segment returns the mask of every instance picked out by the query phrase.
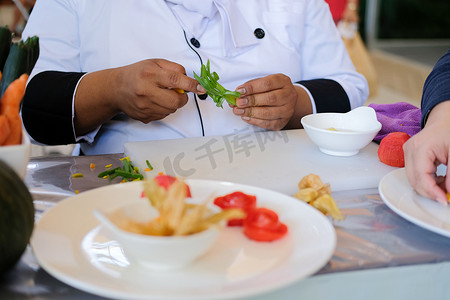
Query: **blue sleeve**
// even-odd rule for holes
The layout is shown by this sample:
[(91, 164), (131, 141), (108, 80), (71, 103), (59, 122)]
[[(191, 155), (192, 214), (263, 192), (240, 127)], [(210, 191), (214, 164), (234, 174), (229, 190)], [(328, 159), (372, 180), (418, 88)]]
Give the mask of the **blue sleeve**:
[(421, 124), (423, 129), (426, 122), (426, 118), (433, 107), (442, 102), (450, 99), (450, 50), (442, 57), (441, 57), (426, 80), (424, 85), (422, 98), (421, 105), (422, 115), (422, 119)]

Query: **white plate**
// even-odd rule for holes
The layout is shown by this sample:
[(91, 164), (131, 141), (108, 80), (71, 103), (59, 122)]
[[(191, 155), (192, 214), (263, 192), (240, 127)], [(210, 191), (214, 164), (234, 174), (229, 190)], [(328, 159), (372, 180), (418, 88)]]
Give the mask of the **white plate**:
[(445, 207), (441, 204), (433, 200), (418, 195), (413, 189), (408, 182), (404, 168), (393, 171), (384, 176), (380, 182), (379, 187), (379, 192), (386, 205), (399, 215), (411, 222), (421, 227), (450, 238), (450, 207)]
[(93, 214), (94, 209), (115, 206), (140, 197), (142, 189), (141, 182), (113, 185), (92, 190), (66, 199), (47, 211), (36, 224), (31, 241), (32, 248), (41, 266), (49, 273), (58, 279), (76, 288), (95, 294), (108, 297), (128, 299), (222, 299), (254, 295), (282, 287), (311, 275), (322, 268), (330, 260), (336, 245), (336, 234), (330, 221), (322, 214), (310, 206), (294, 198), (272, 191), (245, 185), (216, 181), (187, 179), (194, 198), (206, 198), (213, 193), (218, 196), (239, 190), (257, 196), (258, 205), (272, 209), (278, 213), (281, 221), (289, 227), (289, 233), (283, 239), (270, 243), (252, 242), (244, 236), (241, 228), (225, 228), (217, 242), (209, 252), (185, 269), (169, 272), (153, 271), (139, 265), (129, 263), (118, 243), (108, 237), (108, 232), (100, 226)]

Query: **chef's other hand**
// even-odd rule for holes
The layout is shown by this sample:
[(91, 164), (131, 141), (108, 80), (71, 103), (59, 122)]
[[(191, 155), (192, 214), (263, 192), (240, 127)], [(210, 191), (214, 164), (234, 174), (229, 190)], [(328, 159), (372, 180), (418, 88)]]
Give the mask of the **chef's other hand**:
[(311, 103), (308, 95), (303, 88), (294, 85), (288, 76), (281, 74), (275, 74), (252, 80), (247, 82), (235, 89), (241, 93), (241, 97), (236, 100), (236, 106), (233, 107), (233, 113), (241, 118), (247, 123), (267, 129), (272, 130), (280, 130), (284, 128), (300, 128), (300, 118), (304, 115), (311, 113), (312, 111)]
[[(450, 170), (449, 166), (450, 148), (450, 120), (449, 116), (450, 108), (450, 101), (445, 101), (435, 106), (430, 113), (425, 127), (420, 132), (409, 139), (403, 146), (405, 157), (405, 167), (408, 180), (413, 188), (420, 194), (424, 196), (435, 200), (445, 205), (447, 204), (446, 191), (450, 191)], [(447, 165), (447, 173), (445, 177), (437, 177), (435, 173), (437, 166), (442, 163)]]

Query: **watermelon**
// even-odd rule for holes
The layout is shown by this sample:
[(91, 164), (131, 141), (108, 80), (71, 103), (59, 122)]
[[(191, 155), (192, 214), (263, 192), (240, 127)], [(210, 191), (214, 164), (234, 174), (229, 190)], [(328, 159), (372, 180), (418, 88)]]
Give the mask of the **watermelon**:
[(19, 261), (27, 246), (34, 227), (34, 207), (32, 197), (28, 189), (22, 180), (4, 161), (0, 160), (0, 275), (11, 269)]

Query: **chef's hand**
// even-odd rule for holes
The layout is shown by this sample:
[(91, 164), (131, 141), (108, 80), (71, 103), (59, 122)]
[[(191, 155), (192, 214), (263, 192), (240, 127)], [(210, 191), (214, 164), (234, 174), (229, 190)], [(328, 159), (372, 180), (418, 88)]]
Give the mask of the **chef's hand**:
[(156, 120), (160, 120), (173, 113), (187, 103), (188, 98), (184, 91), (196, 93), (205, 93), (205, 90), (200, 86), (196, 80), (187, 76), (184, 67), (176, 63), (161, 59), (149, 59), (124, 67), (122, 71), (122, 78), (121, 85), (117, 99), (117, 105), (119, 109), (130, 117), (137, 120), (147, 123)]
[[(405, 167), (408, 180), (413, 188), (420, 194), (446, 205), (447, 203), (446, 191), (450, 191), (450, 170), (449, 166), (450, 148), (450, 100), (441, 103), (435, 106), (430, 113), (425, 127), (419, 133), (412, 137), (405, 143), (403, 147), (405, 155)], [(435, 174), (437, 166), (442, 163), (447, 165), (447, 173), (445, 177), (437, 177)]]
[(241, 93), (241, 97), (236, 100), (236, 106), (233, 107), (233, 113), (241, 118), (247, 123), (271, 130), (280, 130), (284, 128), (301, 128), (300, 121), (301, 117), (312, 112), (311, 102), (307, 93), (302, 87), (293, 85), (292, 81), (288, 76), (281, 74), (276, 74), (252, 80), (247, 82), (235, 89)]
[(200, 86), (196, 80), (187, 76), (184, 67), (176, 63), (161, 59), (148, 59), (126, 66), (89, 73), (81, 79), (75, 95), (75, 130), (77, 135), (81, 135), (91, 131), (121, 112), (132, 118), (146, 123), (164, 118), (186, 104), (188, 99), (187, 95), (183, 91), (203, 94), (207, 92)]

